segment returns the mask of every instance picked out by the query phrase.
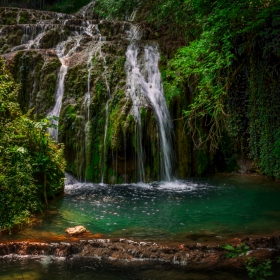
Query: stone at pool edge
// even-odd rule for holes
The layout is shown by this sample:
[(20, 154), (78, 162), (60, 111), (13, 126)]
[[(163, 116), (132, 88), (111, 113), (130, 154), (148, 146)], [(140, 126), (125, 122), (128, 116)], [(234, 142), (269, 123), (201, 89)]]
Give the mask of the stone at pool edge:
[(82, 226), (77, 226), (73, 228), (68, 228), (65, 230), (66, 234), (71, 235), (78, 235), (82, 234), (86, 232), (86, 228)]

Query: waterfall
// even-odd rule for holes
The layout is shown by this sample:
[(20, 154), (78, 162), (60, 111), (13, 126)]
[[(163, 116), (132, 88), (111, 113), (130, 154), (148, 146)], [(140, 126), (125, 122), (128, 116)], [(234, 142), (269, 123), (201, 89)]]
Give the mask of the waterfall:
[(81, 15), (84, 18), (93, 18), (93, 14), (95, 2), (95, 0), (92, 0), (89, 4), (85, 6), (77, 12), (77, 15)]
[(29, 49), (33, 48), (37, 49), (40, 48), (40, 42), (41, 40), (45, 35), (47, 31), (53, 28), (53, 25), (39, 24), (35, 24), (37, 25), (24, 25), (22, 26), (23, 30), (23, 35), (21, 39), (21, 45), (15, 47), (10, 51), (16, 51), (20, 49)]
[(101, 178), (101, 183), (104, 183), (104, 179), (105, 165), (106, 148), (107, 129), (108, 125), (108, 119), (109, 115), (108, 111), (110, 99), (108, 99), (108, 101), (106, 103), (106, 107), (105, 109), (106, 115), (104, 131), (103, 149), (102, 159), (102, 163)]
[[(105, 121), (104, 134), (103, 149), (102, 162), (101, 179), (101, 183), (104, 183), (105, 164), (106, 148), (106, 144), (107, 132), (109, 117), (109, 105), (111, 98), (110, 88), (107, 80), (106, 73), (107, 69), (105, 56), (104, 58), (101, 47), (100, 48), (100, 56), (103, 58), (105, 71), (104, 72), (104, 78), (106, 85), (108, 95), (108, 99), (106, 103), (105, 114)], [(99, 38), (102, 40), (102, 37)]]
[[(128, 181), (135, 180), (139, 182), (157, 179), (168, 181), (172, 180), (173, 154), (172, 149), (173, 127), (165, 100), (160, 73), (158, 68), (159, 52), (157, 44), (140, 40), (142, 36), (142, 30), (126, 22), (113, 21), (115, 22), (93, 20), (95, 1), (92, 1), (75, 15), (68, 15), (57, 13), (33, 11), (28, 11), (29, 15), (25, 24), (18, 24), (14, 29), (8, 25), (0, 28), (0, 38), (9, 36), (13, 30), (18, 31), (17, 43), (11, 42), (9, 46), (11, 51), (26, 50), (35, 50), (31, 52), (26, 52), (32, 64), (33, 73), (29, 72), (27, 77), (32, 76), (33, 80), (29, 80), (32, 87), (29, 92), (30, 106), (40, 113), (44, 113), (48, 110), (48, 117), (54, 116), (53, 124), (57, 126), (61, 111), (66, 79), (69, 66), (73, 87), (67, 94), (64, 106), (67, 126), (61, 133), (60, 138), (65, 140), (68, 160), (71, 164), (71, 171), (79, 176), (82, 181), (86, 178), (105, 183), (110, 172), (112, 178), (117, 174), (118, 181)], [(118, 143), (112, 149), (107, 146), (110, 134), (115, 135), (109, 131), (113, 115), (116, 120), (112, 125), (113, 129), (117, 123), (118, 133), (125, 133), (120, 138), (116, 137)], [(153, 115), (154, 128), (144, 123), (143, 109), (148, 110), (148, 116)], [(42, 73), (46, 73), (46, 79), (35, 67), (37, 56), (42, 60)], [(100, 95), (97, 87), (93, 87), (93, 80), (102, 82), (103, 91)], [(58, 141), (58, 128), (53, 128), (48, 131), (54, 139)], [(123, 50), (128, 40), (129, 44), (126, 50), (125, 75), (123, 70), (124, 56)], [(49, 100), (55, 98), (55, 102), (50, 109)], [(60, 69), (57, 68), (57, 57), (61, 63)], [(69, 141), (68, 134), (76, 138)], [(53, 71), (58, 75), (54, 81)], [(153, 155), (152, 159), (147, 158), (149, 153)], [(92, 96), (96, 90), (99, 96)], [(103, 35), (98, 31), (98, 23)], [(74, 113), (67, 111), (69, 106)], [(51, 87), (47, 88), (50, 80)], [(155, 174), (158, 169), (159, 177)]]
[[(58, 44), (56, 48), (56, 53), (62, 65), (61, 65), (58, 77), (58, 81), (56, 93), (56, 98), (55, 105), (52, 111), (48, 113), (49, 117), (53, 116), (57, 119), (52, 120), (52, 123), (57, 126), (58, 126), (58, 120), (57, 120), (59, 117), (62, 104), (62, 100), (64, 93), (64, 87), (65, 87), (64, 83), (66, 75), (68, 70), (67, 61), (67, 57), (74, 53), (80, 44), (81, 37), (79, 38), (75, 38), (75, 44), (73, 48), (69, 50), (67, 54), (65, 54), (65, 51), (68, 43), (73, 40), (70, 36), (67, 41), (64, 41)], [(49, 131), (51, 136), (57, 141), (58, 141), (58, 127), (54, 128), (53, 128)]]
[(145, 45), (145, 58), (146, 68), (148, 72), (147, 74), (147, 78), (143, 83), (144, 93), (148, 98), (152, 105), (157, 118), (159, 129), (160, 134), (161, 156), (161, 179), (167, 181), (171, 181), (172, 177), (172, 172), (173, 166), (174, 156), (172, 148), (173, 132), (173, 125), (166, 102), (164, 95), (162, 81), (160, 72), (158, 66), (160, 55), (156, 44), (152, 45)]
[[(137, 169), (138, 171), (137, 178), (139, 182), (143, 182), (145, 178), (144, 162), (144, 158), (142, 142), (142, 126), (140, 113), (140, 109), (143, 105), (143, 99), (141, 93), (141, 82), (142, 76), (141, 76), (139, 68), (137, 64), (138, 49), (131, 47), (136, 44), (133, 41), (128, 47), (126, 54), (127, 63), (129, 66), (129, 70), (127, 73), (127, 91), (133, 103), (133, 114), (136, 120), (137, 147)], [(128, 38), (132, 41), (140, 39), (140, 34), (139, 30), (136, 26), (132, 26), (128, 34)]]
[(96, 49), (94, 48), (90, 51), (87, 63), (88, 71), (87, 88), (87, 92), (85, 96), (85, 102), (87, 109), (87, 121), (89, 121), (90, 115), (90, 101), (91, 97), (90, 93), (91, 89), (90, 83), (91, 85), (91, 71), (93, 67), (93, 65), (92, 61), (94, 52), (96, 52)]
[(137, 42), (132, 42), (128, 47), (126, 54), (127, 60), (127, 93), (130, 97), (133, 103), (133, 112), (137, 125), (138, 164), (138, 176), (141, 181), (145, 178), (144, 169), (144, 159), (142, 143), (142, 126), (141, 122), (140, 109), (149, 105), (152, 107), (157, 120), (160, 139), (160, 152), (161, 180), (168, 181), (172, 181), (172, 173), (174, 157), (172, 148), (173, 126), (165, 100), (160, 72), (158, 67), (159, 57), (159, 52), (156, 44), (148, 44), (144, 45), (144, 55)]
[[(64, 83), (65, 77), (67, 73), (68, 68), (69, 67), (64, 64), (61, 65), (63, 66), (61, 66), (58, 78), (58, 84), (56, 94), (56, 101), (55, 105), (53, 109), (48, 115), (49, 116), (53, 116), (57, 118), (59, 118), (62, 102), (62, 98), (64, 93)], [(50, 133), (53, 138), (57, 141), (58, 141), (58, 128), (56, 127), (57, 128), (53, 128)], [(55, 119), (51, 121), (54, 125), (58, 126), (58, 120)]]
[(89, 121), (90, 113), (90, 101), (91, 97), (90, 93), (91, 89), (90, 83), (91, 85), (91, 70), (93, 69), (93, 65), (92, 60), (94, 55), (95, 55), (95, 57), (98, 52), (101, 56), (102, 54), (101, 49), (103, 44), (102, 39), (102, 37), (99, 30), (97, 26), (89, 24), (88, 20), (87, 22), (87, 26), (88, 26), (85, 31), (85, 33), (93, 39), (94, 39), (94, 34), (93, 36), (92, 29), (94, 28), (96, 32), (94, 33), (97, 33), (99, 38), (98, 42), (92, 48), (89, 52), (87, 64), (88, 71), (87, 88), (87, 92), (85, 96), (85, 104), (87, 108), (87, 121)]

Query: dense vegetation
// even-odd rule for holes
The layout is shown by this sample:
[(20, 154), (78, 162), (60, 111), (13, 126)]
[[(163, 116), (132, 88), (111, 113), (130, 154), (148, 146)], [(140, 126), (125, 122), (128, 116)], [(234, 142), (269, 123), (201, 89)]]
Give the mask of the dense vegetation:
[(183, 108), (182, 115), (186, 122), (188, 132), (191, 136), (196, 150), (208, 152), (208, 162), (203, 169), (205, 170), (216, 161), (219, 169), (235, 170), (238, 158), (253, 160), (255, 166), (251, 169), (273, 177), (280, 178), (280, 138), (280, 119), (279, 115), (280, 101), (279, 77), (280, 73), (280, 4), (278, 0), (249, 0), (235, 1), (215, 0), (209, 1), (203, 0), (125, 1), (97, 0), (97, 11), (101, 16), (125, 19), (128, 12), (132, 12), (136, 6), (139, 10), (134, 18), (147, 28), (151, 37), (155, 38), (159, 37), (163, 48), (171, 41), (174, 46), (178, 41), (176, 54), (166, 52), (171, 58), (162, 72), (163, 76), (166, 96), (171, 108), (173, 103), (177, 100), (184, 101), (186, 94), (190, 95), (188, 105)]
[[(249, 159), (252, 163), (251, 170), (280, 179), (280, 118), (278, 112), (280, 104), (279, 90), (280, 36), (280, 4), (278, 0), (248, 0), (236, 1), (214, 0), (164, 0), (160, 1), (142, 0), (96, 0), (95, 11), (101, 18), (124, 20), (134, 20), (144, 31), (145, 39), (157, 40), (160, 44), (162, 52), (161, 69), (167, 101), (173, 118), (179, 122), (183, 120), (185, 132), (191, 140), (180, 141), (185, 148), (179, 147), (177, 153), (182, 156), (184, 150), (192, 155), (185, 155), (185, 165), (180, 161), (179, 168), (187, 169), (191, 160), (192, 170), (184, 173), (181, 177), (192, 175), (201, 175), (210, 171), (237, 171), (240, 167), (240, 161)], [(18, 1), (29, 7), (51, 9), (58, 11), (72, 12), (91, 1), (59, 0)], [(100, 29), (103, 35), (107, 36), (105, 26), (101, 24)], [(1, 1), (4, 5), (8, 1)]]
[(19, 87), (14, 81), (10, 73), (4, 69), (4, 62), (1, 57), (0, 62), (0, 214), (0, 231), (19, 225), (23, 222), (27, 221), (31, 214), (44, 208), (47, 203), (48, 198), (52, 198), (57, 195), (63, 192), (64, 180), (63, 181), (65, 162), (63, 156), (63, 147), (57, 145), (48, 136), (47, 130), (50, 125), (48, 120), (37, 121), (22, 113), (18, 102), (19, 94)]

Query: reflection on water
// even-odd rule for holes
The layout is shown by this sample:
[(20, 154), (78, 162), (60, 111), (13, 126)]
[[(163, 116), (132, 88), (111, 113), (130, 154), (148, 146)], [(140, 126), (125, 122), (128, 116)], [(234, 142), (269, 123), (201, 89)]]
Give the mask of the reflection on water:
[(132, 266), (124, 263), (120, 265), (115, 265), (103, 263), (97, 260), (93, 259), (89, 261), (83, 261), (81, 260), (75, 263), (69, 263), (66, 259), (60, 258), (43, 257), (39, 258), (38, 257), (31, 260), (29, 259), (14, 260), (8, 259), (0, 259), (0, 280), (24, 279), (49, 280), (77, 279), (120, 280), (142, 280), (147, 279), (160, 280), (164, 279), (181, 280), (189, 279), (190, 280), (232, 280), (249, 279), (244, 272), (206, 272), (189, 272), (186, 267), (174, 267), (164, 264), (154, 264), (154, 263), (138, 266), (136, 265)]
[(50, 212), (38, 216), (37, 224), (7, 238), (14, 239), (50, 239), (57, 236), (64, 237), (64, 232), (67, 227), (78, 225), (84, 225), (91, 233), (113, 237), (124, 237), (137, 239), (154, 240), (185, 241), (192, 240), (211, 241), (236, 235), (266, 233), (271, 233), (280, 229), (279, 217), (280, 213), (280, 205), (279, 201), (280, 189), (279, 182), (246, 176), (228, 175), (224, 176), (216, 176), (204, 179), (195, 179), (165, 183), (156, 182), (151, 184), (109, 185), (79, 183), (73, 180), (68, 181), (65, 190), (67, 195), (52, 202), (50, 206)]

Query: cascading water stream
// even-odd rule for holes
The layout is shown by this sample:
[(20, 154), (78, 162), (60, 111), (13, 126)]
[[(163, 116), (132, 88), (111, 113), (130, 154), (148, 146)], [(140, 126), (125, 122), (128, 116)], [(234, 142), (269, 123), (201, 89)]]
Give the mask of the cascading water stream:
[(108, 121), (109, 115), (108, 111), (110, 99), (108, 99), (106, 103), (105, 112), (105, 119), (104, 136), (103, 146), (102, 163), (101, 178), (101, 182), (103, 185), (104, 181), (105, 165), (106, 148), (107, 129), (108, 125)]
[(91, 71), (93, 67), (92, 58), (93, 60), (93, 54), (95, 50), (96, 49), (92, 49), (89, 55), (87, 63), (88, 71), (87, 88), (87, 92), (85, 96), (85, 104), (87, 108), (87, 121), (89, 121), (90, 115), (90, 101), (91, 97), (90, 93), (91, 87), (90, 85), (91, 81)]
[[(91, 89), (91, 72), (93, 68), (93, 56), (97, 54), (99, 52), (100, 54), (102, 45), (101, 36), (99, 33), (99, 41), (92, 49), (89, 53), (87, 64), (88, 71), (87, 86), (87, 92), (85, 96), (85, 104), (87, 108), (87, 121), (89, 121), (90, 115), (90, 101), (91, 97), (90, 93)], [(90, 34), (89, 35), (93, 38), (93, 36), (94, 35)], [(99, 28), (96, 28), (98, 31), (100, 33), (98, 29)]]
[(79, 10), (77, 14), (82, 16), (84, 18), (92, 18), (93, 16), (94, 7), (95, 3), (95, 0), (92, 0), (89, 4), (85, 6), (80, 10)]
[(158, 128), (160, 136), (160, 155), (161, 175), (160, 179), (164, 181), (171, 181), (174, 157), (172, 149), (173, 126), (166, 103), (164, 95), (160, 72), (158, 67), (159, 53), (156, 43), (152, 45), (148, 44), (144, 46), (144, 61), (140, 62), (139, 57), (141, 51), (137, 43), (138, 42), (132, 42), (128, 47), (126, 54), (128, 67), (127, 76), (127, 92), (133, 103), (133, 113), (137, 123), (138, 155), (138, 176), (141, 181), (145, 178), (144, 169), (144, 159), (142, 143), (142, 126), (141, 122), (140, 109), (147, 101), (152, 107), (158, 123)]
[(56, 93), (56, 98), (55, 105), (53, 109), (48, 115), (49, 117), (53, 116), (57, 119), (52, 120), (52, 123), (57, 127), (50, 130), (50, 134), (57, 142), (58, 140), (58, 120), (60, 113), (62, 104), (62, 100), (64, 93), (65, 86), (64, 85), (65, 78), (68, 70), (68, 66), (66, 65), (67, 61), (67, 57), (75, 52), (80, 43), (81, 38), (76, 38), (74, 47), (65, 55), (65, 51), (68, 43), (73, 40), (70, 36), (67, 41), (64, 41), (58, 44), (56, 51), (58, 57), (62, 65), (61, 65), (58, 77), (58, 83)]
[[(127, 91), (132, 101), (133, 105), (133, 114), (136, 120), (137, 149), (137, 160), (138, 178), (137, 178), (139, 182), (143, 182), (145, 178), (144, 162), (144, 158), (142, 142), (142, 125), (140, 113), (141, 104), (143, 103), (141, 99), (142, 98), (141, 93), (140, 83), (141, 75), (139, 75), (140, 71), (134, 71), (134, 69), (139, 69), (137, 65), (137, 60), (138, 50), (134, 51), (131, 51), (131, 47), (136, 43), (132, 42), (128, 47), (126, 54), (127, 62), (129, 64), (130, 68), (127, 74)], [(140, 39), (140, 36), (138, 28), (132, 25), (129, 35), (129, 39), (132, 41)]]
[(17, 16), (16, 20), (17, 22), (18, 25), (20, 21), (20, 13), (18, 13)]
[[(53, 116), (57, 118), (59, 117), (60, 112), (62, 103), (62, 99), (64, 92), (64, 81), (68, 70), (68, 66), (64, 65), (62, 65), (60, 69), (59, 75), (58, 78), (59, 78), (58, 87), (56, 94), (56, 102), (55, 106), (51, 112), (50, 111), (49, 116)], [(51, 134), (52, 137), (57, 141), (58, 141), (58, 128), (53, 128)], [(53, 125), (54, 123), (57, 127), (58, 125), (58, 120), (53, 120)]]
[[(84, 141), (85, 155), (86, 161), (87, 159), (89, 138), (90, 126), (90, 109), (91, 93), (91, 73), (93, 66), (93, 62), (92, 60), (95, 53), (96, 56), (96, 53), (99, 48), (99, 41), (92, 49), (89, 53), (87, 64), (88, 71), (87, 88), (87, 92), (85, 96), (85, 104), (87, 111), (87, 119), (84, 132), (85, 136)], [(92, 35), (91, 29), (93, 25), (88, 24), (89, 27), (87, 29), (85, 33), (91, 37), (93, 40), (94, 36), (93, 33)], [(98, 33), (100, 33), (97, 27), (95, 26), (93, 27), (95, 27)]]
[[(101, 47), (100, 48), (100, 56), (103, 58), (105, 71), (104, 72), (104, 78), (106, 85), (108, 95), (108, 99), (106, 103), (105, 112), (105, 121), (104, 134), (103, 149), (102, 162), (101, 179), (101, 183), (104, 183), (105, 163), (106, 149), (106, 144), (107, 132), (109, 117), (109, 104), (111, 100), (111, 96), (110, 89), (107, 79), (106, 74), (107, 68), (106, 64), (106, 60), (104, 56), (103, 55)], [(102, 38), (101, 36), (100, 39)]]
[(156, 44), (152, 45), (145, 45), (145, 58), (146, 68), (148, 72), (146, 81), (142, 80), (142, 86), (144, 90), (144, 93), (148, 98), (152, 105), (157, 118), (159, 129), (160, 134), (161, 154), (161, 179), (165, 181), (171, 181), (172, 177), (172, 173), (174, 158), (172, 147), (173, 133), (173, 125), (166, 102), (164, 95), (162, 81), (160, 72), (158, 66), (159, 58), (160, 58), (158, 49)]

